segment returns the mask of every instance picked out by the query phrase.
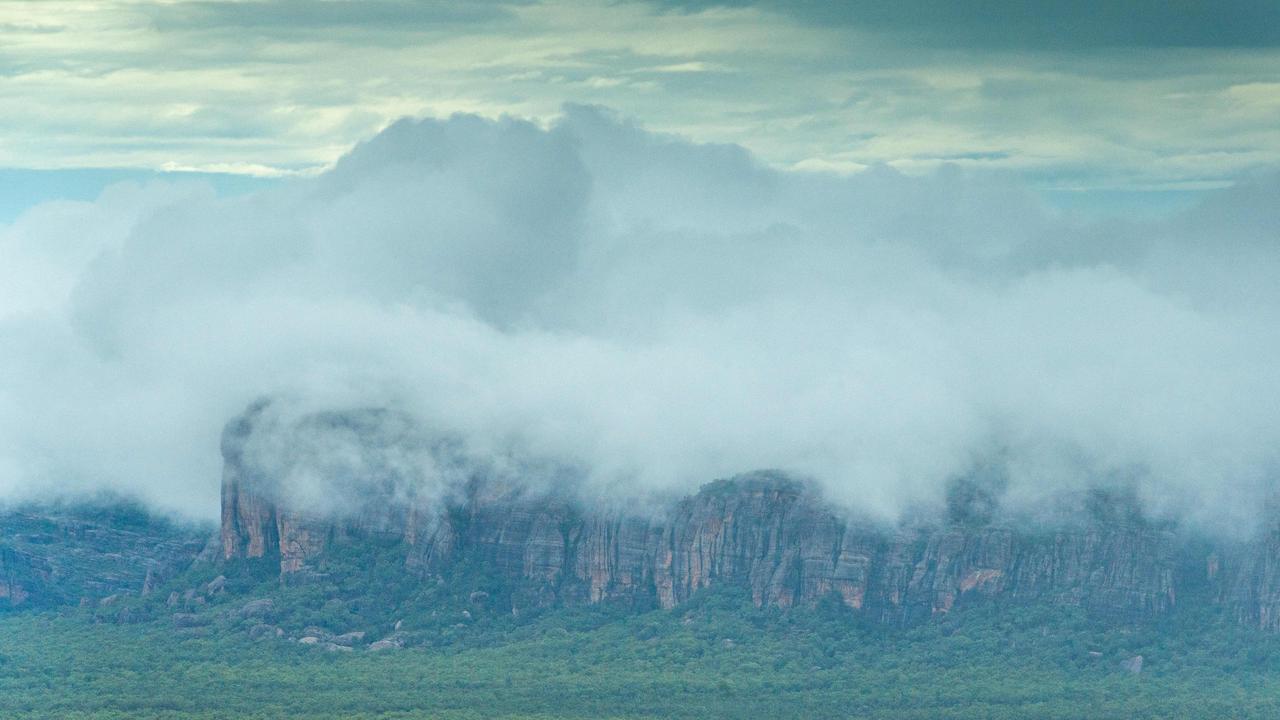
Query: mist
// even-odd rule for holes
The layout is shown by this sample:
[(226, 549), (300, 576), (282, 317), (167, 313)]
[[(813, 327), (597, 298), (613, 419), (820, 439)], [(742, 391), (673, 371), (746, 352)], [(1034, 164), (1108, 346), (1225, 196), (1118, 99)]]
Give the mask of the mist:
[(1151, 511), (1229, 528), (1256, 521), (1276, 477), (1280, 439), (1280, 283), (1280, 175), (1259, 172), (1182, 213), (1142, 221), (1090, 220), (1053, 209), (1013, 178), (951, 168), (912, 177), (883, 166), (850, 176), (771, 169), (738, 146), (700, 144), (647, 131), (601, 108), (569, 106), (552, 125), (465, 116), (396, 122), (320, 174), (228, 199), (200, 182), (113, 185), (93, 202), (45, 202), (0, 229), (0, 493), (19, 499), (112, 489), (191, 517), (217, 515), (222, 425), (260, 397), (284, 397), (297, 412), (389, 407), (463, 440), (473, 456), (519, 451), (580, 469), (587, 487), (618, 497), (692, 490), (712, 479), (759, 468), (778, 468), (815, 479), (833, 500), (886, 517), (941, 498), (948, 482), (978, 466), (998, 461), (1008, 477), (1005, 502), (1032, 506), (1057, 493), (1116, 483), (1134, 489)]

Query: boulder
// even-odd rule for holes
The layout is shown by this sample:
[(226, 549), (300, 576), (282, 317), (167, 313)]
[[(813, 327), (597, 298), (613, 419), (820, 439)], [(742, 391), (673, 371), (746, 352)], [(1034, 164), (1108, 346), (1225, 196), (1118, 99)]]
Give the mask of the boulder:
[(208, 624), (209, 620), (203, 616), (190, 613), (176, 613), (171, 617), (175, 627), (182, 628), (187, 628), (203, 626)]
[(335, 644), (348, 647), (354, 646), (362, 641), (366, 633), (362, 631), (354, 631), (332, 637), (329, 641)]
[(252, 600), (244, 604), (239, 611), (242, 618), (249, 618), (262, 617), (270, 614), (274, 609), (274, 601), (268, 598)]
[(224, 590), (226, 582), (226, 577), (220, 574), (207, 584), (205, 590), (206, 594), (210, 596), (216, 595)]
[(153, 566), (148, 568), (145, 575), (140, 593), (141, 597), (149, 597), (161, 583), (162, 579)]
[(275, 626), (263, 623), (259, 623), (249, 629), (248, 634), (251, 639), (258, 639), (272, 637), (279, 637), (283, 635), (283, 630)]
[(327, 640), (332, 637), (333, 633), (325, 629), (318, 626), (308, 626), (303, 629), (302, 634), (305, 636), (311, 636), (319, 638), (323, 640)]

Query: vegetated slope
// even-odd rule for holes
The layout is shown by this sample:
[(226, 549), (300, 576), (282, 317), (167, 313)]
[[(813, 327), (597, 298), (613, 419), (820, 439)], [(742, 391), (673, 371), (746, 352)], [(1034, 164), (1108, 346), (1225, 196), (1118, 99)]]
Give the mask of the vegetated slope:
[[(254, 411), (228, 427), (221, 533), (180, 527), (121, 502), (13, 510), (0, 516), (0, 582), (9, 612), (0, 618), (0, 717), (94, 718), (229, 717), (743, 717), (996, 718), (1275, 717), (1280, 704), (1280, 636), (1274, 633), (1275, 534), (1249, 544), (1211, 541), (1145, 518), (1130, 498), (1091, 493), (1072, 516), (1034, 529), (1001, 517), (981, 484), (959, 484), (945, 516), (888, 527), (858, 520), (827, 504), (811, 486), (777, 473), (754, 473), (708, 484), (697, 493), (642, 515), (595, 505), (497, 471), (383, 410), (305, 416), (270, 441), (287, 452), (271, 466), (253, 460)], [(299, 458), (315, 458), (331, 445), (358, 465), (324, 464), (320, 480), (346, 488), (340, 507), (324, 512), (291, 499), (283, 485)], [(422, 497), (405, 490), (427, 487), (402, 460), (415, 457), (449, 480)]]
[[(698, 593), (677, 611), (620, 612), (599, 606), (550, 610), (513, 622), (500, 622), (480, 609), (466, 619), (454, 610), (449, 635), (429, 645), (393, 652), (325, 652), (304, 644), (249, 640), (245, 633), (184, 632), (160, 623), (125, 625), (93, 624), (86, 609), (65, 616), (22, 614), (0, 619), (0, 716), (18, 718), (728, 718), (755, 717), (798, 718), (1270, 718), (1280, 711), (1280, 639), (1210, 614), (1173, 614), (1167, 622), (1124, 627), (1091, 619), (1078, 608), (1046, 605), (972, 608), (905, 631), (867, 623), (837, 602), (787, 610), (755, 607), (746, 592), (722, 589)], [(1132, 672), (1141, 655), (1141, 673)]]
[(130, 595), (146, 596), (163, 583), (188, 569), (208, 544), (208, 528), (184, 526), (156, 516), (137, 503), (119, 498), (105, 497), (71, 503), (30, 504), (0, 509), (0, 611), (84, 604), (108, 606)]
[[(406, 606), (427, 612), (443, 596), (480, 594), (493, 608), (516, 615), (546, 608), (595, 604), (674, 609), (705, 588), (741, 587), (758, 607), (811, 607), (831, 597), (867, 620), (897, 626), (917, 625), (970, 604), (997, 600), (1077, 606), (1120, 624), (1165, 616), (1185, 602), (1211, 603), (1244, 624), (1270, 630), (1280, 624), (1280, 536), (1273, 525), (1251, 542), (1211, 540), (1189, 534), (1172, 522), (1150, 520), (1130, 495), (1101, 489), (1072, 498), (1033, 524), (1000, 512), (997, 491), (967, 478), (957, 479), (945, 514), (892, 525), (863, 520), (826, 502), (814, 486), (775, 472), (758, 472), (709, 483), (694, 494), (639, 511), (583, 498), (559, 484), (561, 467), (470, 456), (460, 442), (424, 431), (408, 416), (378, 409), (319, 413), (281, 420), (262, 402), (229, 424), (223, 439), (224, 469), (221, 532), (210, 546), (199, 532), (156, 520), (129, 506), (13, 510), (0, 517), (0, 606), (16, 608), (80, 604), (107, 609), (102, 618), (125, 623), (157, 614), (144, 598), (160, 590), (174, 623), (204, 622), (185, 617), (223, 587), (206, 588), (220, 575), (239, 578), (244, 565), (286, 587), (310, 587), (304, 594), (352, 624), (372, 624)], [(294, 640), (303, 628), (282, 628)]]

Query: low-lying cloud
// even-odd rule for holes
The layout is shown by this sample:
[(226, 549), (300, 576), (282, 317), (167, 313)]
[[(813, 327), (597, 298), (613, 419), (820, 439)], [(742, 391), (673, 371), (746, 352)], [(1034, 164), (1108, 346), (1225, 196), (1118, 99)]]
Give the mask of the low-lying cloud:
[(111, 486), (186, 513), (209, 516), (218, 510), (221, 426), (259, 396), (285, 396), (311, 409), (390, 406), (465, 438), (475, 448), (520, 447), (585, 469), (590, 483), (625, 494), (690, 489), (713, 478), (767, 466), (812, 475), (837, 499), (887, 515), (941, 496), (946, 481), (996, 457), (1008, 469), (1008, 497), (1032, 503), (1049, 492), (1098, 484), (1131, 483), (1156, 510), (1233, 524), (1253, 517), (1275, 475), (1280, 436), (1280, 316), (1279, 175), (1258, 175), (1168, 220), (1084, 222), (1051, 210), (1017, 184), (950, 168), (919, 178), (881, 167), (849, 177), (774, 171), (737, 146), (708, 146), (647, 132), (598, 109), (571, 106), (552, 127), (467, 116), (397, 123), (351, 152), (328, 172), (241, 197), (221, 198), (199, 184), (118, 185), (92, 203), (48, 203), (0, 229), (0, 485), (10, 496)]

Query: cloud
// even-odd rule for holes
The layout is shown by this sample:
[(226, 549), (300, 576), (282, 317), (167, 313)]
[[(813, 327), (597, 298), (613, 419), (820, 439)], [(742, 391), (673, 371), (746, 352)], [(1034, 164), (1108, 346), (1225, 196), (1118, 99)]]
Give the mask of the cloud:
[(1280, 136), (1273, 121), (1277, 58), (1274, 2), (1179, 3), (1176, 14), (1155, 2), (934, 3), (682, 3), (701, 12), (675, 12), (669, 3), (564, 1), (451, 3), (369, 0), (213, 2), (97, 0), (84, 3), (0, 3), (0, 137), (0, 167), (206, 168), (260, 175), (324, 169), (355, 143), (405, 115), (445, 116), (460, 111), (496, 118), (506, 113), (552, 122), (564, 101), (608, 105), (655, 127), (705, 141), (741, 144), (772, 166), (853, 170), (884, 162), (909, 173), (927, 173), (948, 162), (1018, 173), (1039, 189), (1195, 188), (1280, 162)]
[(1280, 384), (1276, 239), (1278, 175), (1260, 174), (1173, 218), (1089, 223), (1048, 209), (1030, 191), (1006, 179), (949, 166), (916, 178), (881, 165), (850, 176), (773, 170), (739, 146), (701, 144), (644, 129), (598, 108), (571, 106), (549, 127), (511, 119), (402, 120), (351, 151), (329, 171), (227, 199), (198, 184), (118, 185), (93, 202), (43, 204), (0, 231), (0, 480), (10, 494), (111, 485), (192, 514), (217, 512), (220, 427), (259, 396), (285, 396), (309, 411), (385, 406), (464, 439), (472, 453), (524, 452), (581, 469), (589, 485), (621, 495), (689, 490), (713, 478), (765, 466), (813, 475), (839, 501), (891, 516), (914, 503), (939, 501), (948, 480), (996, 457), (1008, 468), (1010, 500), (1032, 505), (1055, 493), (1101, 483), (1134, 485), (1155, 509), (1221, 523), (1252, 517), (1274, 477), (1280, 420), (1270, 396)]
[(161, 31), (218, 28), (229, 28), (289, 31), (342, 28), (391, 31), (402, 33), (453, 25), (487, 22), (508, 17), (507, 7), (528, 4), (531, 0), (483, 0), (464, 4), (415, 0), (326, 0), (320, 3), (301, 0), (198, 0), (187, 2), (147, 6), (143, 9)]
[(845, 25), (898, 32), (931, 46), (978, 48), (1028, 48), (1036, 50), (1085, 50), (1103, 47), (1280, 47), (1280, 8), (1267, 0), (1193, 0), (1172, 5), (1155, 0), (1050, 0), (1027, 4), (1018, 0), (989, 0), (943, 3), (915, 0), (886, 3), (873, 0), (847, 0), (837, 3), (811, 0), (658, 0), (659, 5), (693, 11), (719, 7), (757, 6), (811, 23)]

